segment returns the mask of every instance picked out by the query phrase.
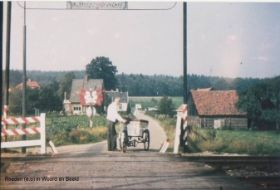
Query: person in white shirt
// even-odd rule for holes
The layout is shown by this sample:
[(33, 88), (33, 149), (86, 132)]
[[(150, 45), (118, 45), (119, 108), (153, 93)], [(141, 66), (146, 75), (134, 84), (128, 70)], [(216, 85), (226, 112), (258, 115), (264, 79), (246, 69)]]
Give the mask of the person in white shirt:
[(112, 151), (116, 150), (117, 146), (116, 148), (117, 133), (116, 135), (115, 125), (118, 121), (121, 122), (126, 122), (126, 120), (121, 117), (118, 112), (120, 104), (120, 97), (116, 97), (112, 103), (108, 106), (107, 113), (107, 117), (108, 133), (107, 137), (108, 147), (108, 151)]

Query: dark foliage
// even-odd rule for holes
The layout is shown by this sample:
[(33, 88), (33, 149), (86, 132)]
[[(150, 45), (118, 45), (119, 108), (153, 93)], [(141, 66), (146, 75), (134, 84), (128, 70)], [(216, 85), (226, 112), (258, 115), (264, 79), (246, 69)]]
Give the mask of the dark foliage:
[(262, 80), (248, 88), (244, 90), (239, 93), (239, 97), (238, 107), (243, 110), (247, 112), (249, 121), (249, 126), (254, 128), (263, 129), (279, 129), (280, 119), (280, 77), (274, 77), (276, 78)]
[(97, 58), (93, 59), (92, 60), (86, 67), (86, 74), (92, 79), (103, 79), (104, 83), (104, 86), (106, 90), (112, 90), (116, 89), (117, 85), (117, 81), (116, 77), (117, 69), (107, 57), (95, 57)]
[[(33, 115), (35, 111), (35, 109), (39, 109), (41, 113), (42, 112), (54, 111), (58, 111), (62, 110), (62, 100), (57, 93), (59, 88), (59, 83), (55, 80), (50, 83), (46, 85), (42, 85), (40, 89), (33, 89), (27, 88), (26, 91), (26, 111), (27, 115)], [(9, 106), (10, 114), (15, 114), (20, 115), (22, 112), (22, 91), (23, 90), (14, 88), (10, 94), (10, 104)]]
[(171, 98), (169, 98), (166, 96), (164, 96), (164, 97), (160, 99), (158, 109), (159, 107), (159, 113), (161, 114), (168, 115), (172, 117), (174, 114), (174, 106)]

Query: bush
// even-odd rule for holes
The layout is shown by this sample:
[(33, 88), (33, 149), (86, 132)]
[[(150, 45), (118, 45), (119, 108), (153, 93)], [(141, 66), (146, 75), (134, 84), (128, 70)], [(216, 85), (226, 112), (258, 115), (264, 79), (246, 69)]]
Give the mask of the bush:
[(78, 128), (72, 129), (72, 130), (69, 134), (69, 139), (72, 143), (76, 144), (80, 144), (94, 142), (102, 141), (102, 140), (106, 139), (107, 135), (107, 128), (103, 127), (97, 127), (93, 128)]
[(159, 113), (162, 114), (172, 116), (174, 115), (174, 106), (171, 98), (169, 98), (165, 96), (164, 97), (160, 99), (159, 104)]

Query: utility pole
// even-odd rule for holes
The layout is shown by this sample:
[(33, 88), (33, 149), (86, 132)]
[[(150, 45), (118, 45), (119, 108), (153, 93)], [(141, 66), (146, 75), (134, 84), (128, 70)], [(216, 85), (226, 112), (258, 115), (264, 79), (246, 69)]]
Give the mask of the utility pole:
[(187, 77), (187, 2), (183, 2), (183, 92), (184, 104), (188, 103), (187, 102), (188, 94)]
[[(1, 22), (0, 27), (1, 32), (0, 41), (1, 43), (0, 44), (4, 43), (3, 42), (3, 22), (4, 24), (3, 19), (3, 1), (0, 1), (0, 18)], [(1, 79), (2, 81), (2, 75), (3, 71), (2, 73), (3, 56), (2, 45), (0, 47), (0, 58), (1, 74), (0, 72)], [(2, 109), (3, 107), (2, 102), (3, 104), (2, 99), (1, 97), (0, 100), (1, 107), (0, 112), (0, 117), (2, 122)], [(2, 83), (1, 81), (0, 83), (0, 89), (1, 93), (3, 92)], [(2, 128), (1, 126), (1, 130), (2, 132)]]
[(4, 105), (9, 105), (9, 87), (10, 69), (10, 43), (11, 25), (11, 15), (12, 3), (13, 2), (9, 1), (7, 3), (7, 20), (6, 37), (6, 58), (5, 75), (5, 84), (4, 97), (5, 97), (4, 101)]
[[(25, 117), (26, 115), (26, 1), (24, 1), (24, 18), (23, 35), (23, 81), (22, 98), (22, 116)], [(22, 153), (26, 153), (26, 149), (24, 146), (22, 149)], [(26, 140), (26, 135), (23, 135), (22, 138), (22, 140)], [(24, 128), (27, 126), (23, 125)]]

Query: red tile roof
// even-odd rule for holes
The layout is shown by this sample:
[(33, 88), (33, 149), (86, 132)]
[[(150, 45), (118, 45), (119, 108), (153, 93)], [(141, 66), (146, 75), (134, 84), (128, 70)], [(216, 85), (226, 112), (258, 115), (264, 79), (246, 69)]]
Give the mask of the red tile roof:
[(214, 91), (208, 90), (210, 91), (200, 90), (192, 90), (191, 93), (194, 104), (198, 113), (198, 115), (202, 116), (245, 116), (246, 114), (247, 113), (241, 112), (237, 109), (236, 104), (238, 100), (238, 96), (236, 91), (234, 90), (217, 91), (213, 90)]
[[(28, 81), (27, 79), (26, 86), (32, 89), (36, 89), (40, 88), (40, 86), (38, 82), (37, 81), (33, 81), (29, 79)], [(17, 85), (16, 88), (18, 89), (22, 89), (23, 87), (23, 83), (21, 83)]]

